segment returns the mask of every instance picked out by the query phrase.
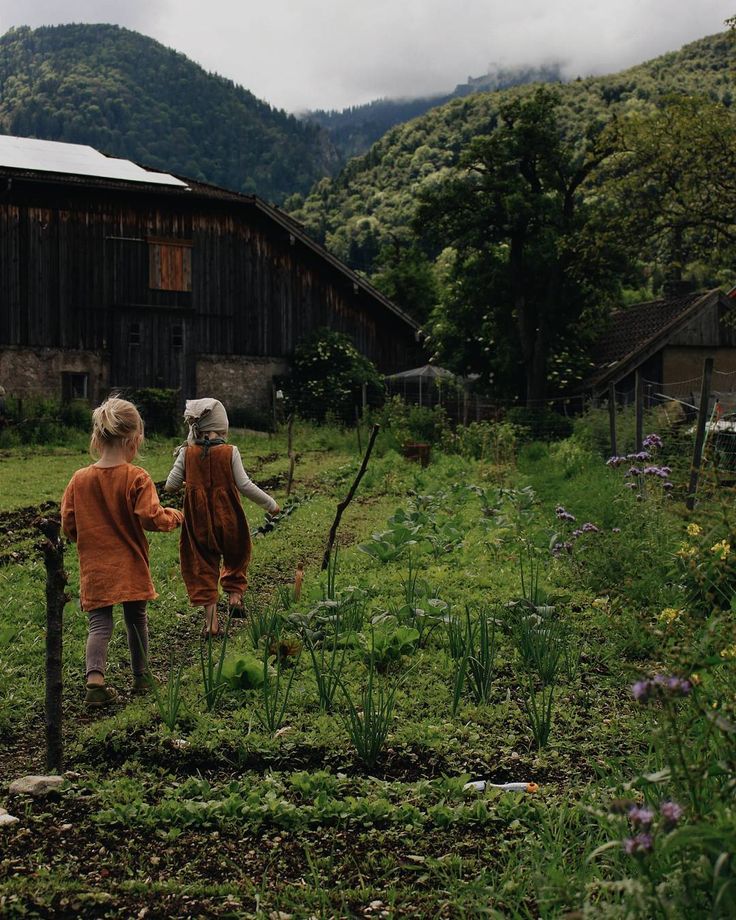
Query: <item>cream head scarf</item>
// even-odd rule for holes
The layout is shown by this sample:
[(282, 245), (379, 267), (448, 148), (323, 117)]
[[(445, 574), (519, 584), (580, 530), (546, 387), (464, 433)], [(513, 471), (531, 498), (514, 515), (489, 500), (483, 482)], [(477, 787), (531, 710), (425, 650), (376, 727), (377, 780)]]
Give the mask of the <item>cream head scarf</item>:
[(226, 437), (229, 427), (229, 422), (226, 410), (221, 402), (212, 398), (202, 398), (194, 400), (187, 400), (184, 415), (185, 420), (189, 426), (189, 432), (187, 440), (190, 444), (203, 439), (205, 434), (217, 432)]

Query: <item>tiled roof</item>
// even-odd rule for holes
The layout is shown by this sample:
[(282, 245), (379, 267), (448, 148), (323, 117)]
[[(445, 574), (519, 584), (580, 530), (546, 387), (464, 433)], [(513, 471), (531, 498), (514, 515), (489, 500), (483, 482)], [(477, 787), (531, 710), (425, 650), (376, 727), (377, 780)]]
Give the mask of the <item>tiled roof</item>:
[(612, 315), (609, 329), (597, 344), (594, 350), (594, 362), (601, 370), (614, 362), (618, 362), (634, 352), (664, 331), (693, 305), (697, 301), (703, 298), (708, 292), (702, 291), (679, 296), (636, 304), (624, 309), (617, 310)]

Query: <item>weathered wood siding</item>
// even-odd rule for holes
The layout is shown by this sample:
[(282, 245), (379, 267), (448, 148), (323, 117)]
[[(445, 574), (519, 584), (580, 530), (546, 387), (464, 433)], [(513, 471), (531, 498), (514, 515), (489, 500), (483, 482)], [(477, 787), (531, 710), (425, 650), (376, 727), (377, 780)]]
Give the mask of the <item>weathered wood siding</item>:
[[(19, 181), (0, 193), (0, 345), (80, 349), (108, 352), (111, 357), (111, 385), (192, 385), (196, 354), (284, 358), (316, 327), (327, 326), (349, 334), (358, 348), (386, 372), (406, 368), (421, 359), (411, 327), (365, 292), (356, 291), (350, 279), (250, 204), (183, 194), (172, 196)], [(159, 247), (167, 242), (191, 245), (191, 273), (183, 291), (153, 288), (151, 255), (161, 262)], [(172, 263), (165, 266), (166, 288), (178, 285)]]

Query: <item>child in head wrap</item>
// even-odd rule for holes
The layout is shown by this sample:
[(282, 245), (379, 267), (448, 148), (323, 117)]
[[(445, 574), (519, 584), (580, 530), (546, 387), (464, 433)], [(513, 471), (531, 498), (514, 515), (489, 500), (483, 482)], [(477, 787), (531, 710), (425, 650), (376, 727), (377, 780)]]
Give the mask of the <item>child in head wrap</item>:
[(229, 425), (225, 407), (217, 399), (205, 398), (187, 401), (184, 416), (189, 426), (188, 442), (177, 451), (176, 460), (165, 484), (166, 491), (177, 491), (185, 482), (184, 515), (180, 544), (181, 571), (191, 603), (204, 606), (205, 622), (203, 634), (217, 635), (219, 631), (217, 612), (218, 580), (227, 595), (230, 606), (240, 606), (247, 583), (246, 575), (251, 555), (250, 530), (241, 504), (240, 493), (246, 496), (272, 514), (279, 513), (279, 504), (250, 480), (244, 469), (238, 448), (226, 443)]

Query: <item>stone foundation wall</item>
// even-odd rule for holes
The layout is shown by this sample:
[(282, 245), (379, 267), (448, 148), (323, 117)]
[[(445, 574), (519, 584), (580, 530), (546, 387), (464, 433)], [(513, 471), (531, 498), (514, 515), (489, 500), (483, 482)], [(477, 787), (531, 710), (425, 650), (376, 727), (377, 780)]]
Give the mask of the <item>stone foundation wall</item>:
[(20, 398), (41, 397), (58, 399), (62, 398), (62, 373), (88, 373), (88, 399), (94, 404), (105, 396), (109, 378), (109, 365), (105, 357), (98, 352), (21, 347), (0, 347), (0, 384), (5, 388), (7, 396)]
[(274, 376), (285, 374), (289, 365), (284, 359), (263, 357), (199, 355), (196, 362), (196, 398), (210, 396), (221, 400), (228, 409), (246, 409), (268, 412), (272, 406), (272, 384)]

